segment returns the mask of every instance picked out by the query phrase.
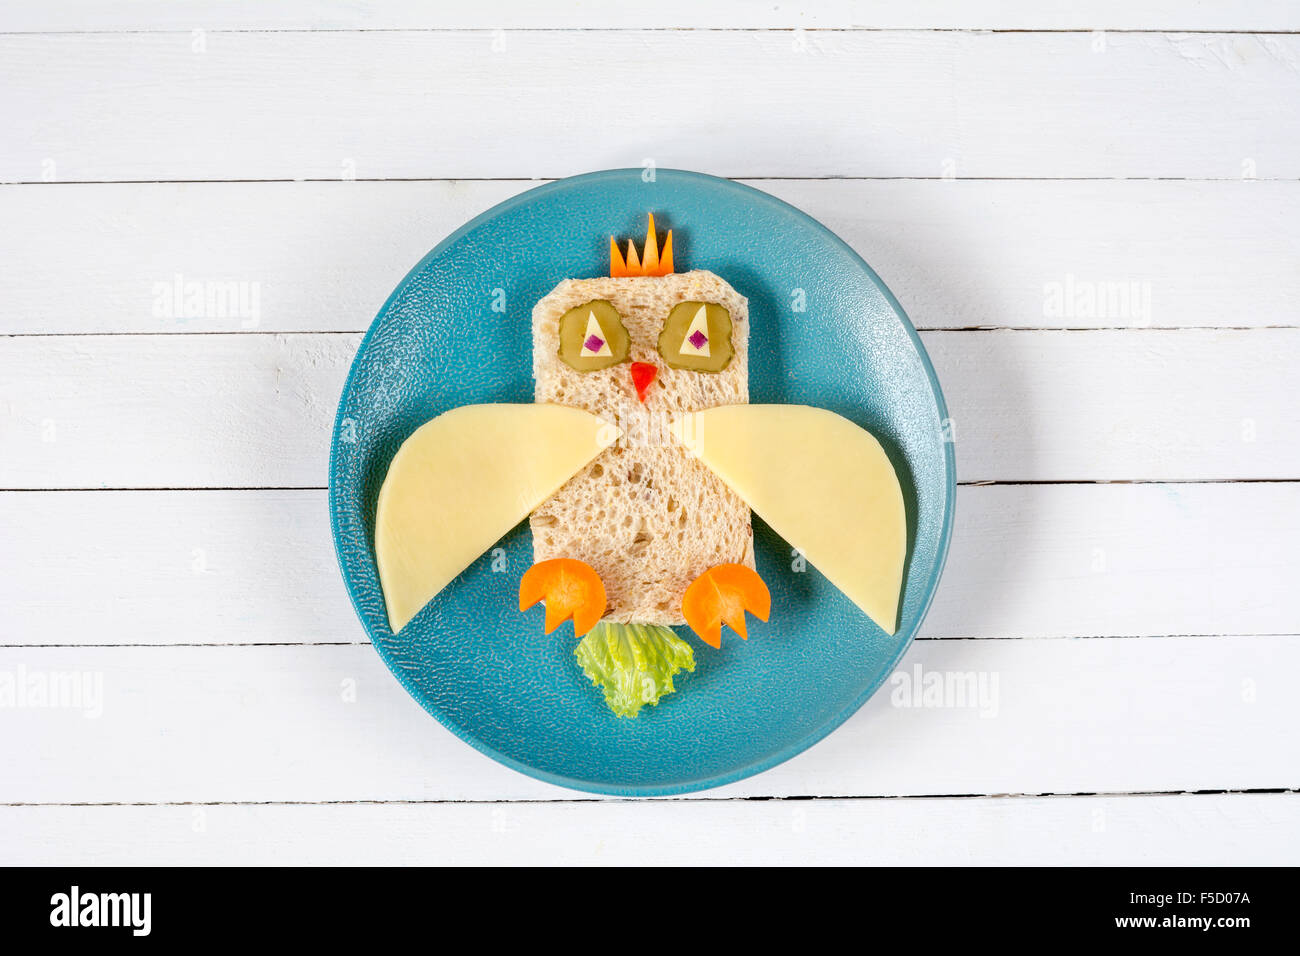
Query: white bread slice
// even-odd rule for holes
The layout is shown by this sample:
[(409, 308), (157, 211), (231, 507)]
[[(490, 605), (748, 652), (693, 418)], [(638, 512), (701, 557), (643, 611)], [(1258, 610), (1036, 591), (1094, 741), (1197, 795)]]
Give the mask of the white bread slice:
[[(708, 568), (727, 562), (754, 567), (750, 510), (746, 503), (670, 435), (668, 423), (682, 412), (748, 402), (748, 301), (713, 272), (694, 271), (666, 276), (565, 280), (535, 305), (532, 315), (535, 400), (573, 406), (615, 421), (624, 435), (534, 511), (530, 519), (535, 562), (565, 556), (587, 562), (600, 574), (608, 597), (607, 620), (668, 625), (684, 624), (680, 604), (687, 586)], [(614, 304), (630, 336), (629, 362), (650, 362), (659, 369), (644, 404), (638, 400), (627, 361), (597, 372), (578, 372), (558, 359), (558, 322), (569, 309), (600, 298)], [(658, 338), (671, 308), (682, 300), (721, 303), (731, 313), (734, 356), (722, 373), (708, 373), (670, 368), (657, 351)]]

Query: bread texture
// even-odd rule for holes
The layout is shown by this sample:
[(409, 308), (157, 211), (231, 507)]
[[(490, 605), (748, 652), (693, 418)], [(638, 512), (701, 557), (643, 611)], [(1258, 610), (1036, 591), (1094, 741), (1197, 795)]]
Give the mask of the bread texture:
[[(676, 415), (715, 406), (748, 402), (748, 301), (717, 275), (703, 270), (657, 277), (570, 279), (562, 282), (534, 306), (532, 323), (535, 400), (577, 407), (615, 422), (624, 434), (530, 516), (535, 562), (558, 557), (576, 558), (590, 564), (602, 578), (607, 594), (606, 620), (669, 625), (684, 624), (680, 605), (687, 586), (708, 568), (728, 562), (754, 567), (752, 525), (748, 506), (670, 435), (666, 426)], [(731, 313), (733, 358), (722, 372), (712, 373), (670, 368), (657, 350), (658, 337), (673, 306), (686, 300), (722, 304)], [(629, 360), (596, 372), (578, 372), (559, 359), (559, 320), (568, 310), (595, 300), (608, 300), (618, 311), (630, 337)], [(644, 403), (639, 401), (629, 373), (629, 362), (651, 362), (659, 370)]]

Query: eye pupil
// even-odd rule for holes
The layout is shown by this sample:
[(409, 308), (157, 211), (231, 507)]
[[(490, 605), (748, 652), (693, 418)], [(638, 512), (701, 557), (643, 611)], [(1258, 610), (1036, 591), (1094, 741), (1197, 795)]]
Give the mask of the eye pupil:
[(697, 349), (700, 349), (708, 341), (708, 337), (703, 332), (696, 330), (689, 338), (689, 342)]
[(595, 352), (600, 350), (604, 343), (604, 340), (594, 334), (585, 339), (584, 346), (590, 351)]

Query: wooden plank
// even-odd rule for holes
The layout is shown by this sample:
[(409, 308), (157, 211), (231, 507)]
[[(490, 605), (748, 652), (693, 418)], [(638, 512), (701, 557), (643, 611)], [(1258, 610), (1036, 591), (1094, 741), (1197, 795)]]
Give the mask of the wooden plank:
[(255, 491), (223, 492), (49, 492), (0, 494), (0, 520), (9, 546), (0, 551), (0, 644), (174, 644), (364, 642), (368, 640), (348, 601), (333, 552), (325, 491)]
[(179, 5), (163, 0), (134, 0), (129, 5), (102, 0), (67, 0), (58, 4), (11, 5), (0, 11), (0, 32), (159, 30), (289, 30), (388, 29), (688, 28), (730, 28), (1015, 29), (1296, 30), (1300, 25), (1294, 6), (1278, 0), (1259, 0), (1230, 4), (1190, 4), (1164, 0), (1145, 0), (1141, 3), (1101, 0), (1086, 5), (1026, 0), (984, 0), (956, 3), (945, 0), (829, 0), (812, 5), (796, 3), (753, 4), (737, 0), (715, 0), (706, 4), (684, 0), (665, 0), (636, 4), (539, 4), (521, 0), (486, 0), (473, 4), (431, 4), (414, 0), (379, 0), (361, 4), (332, 0), (292, 0), (271, 4), (249, 0), (210, 0)]
[[(923, 335), (948, 399), (962, 481), (1281, 479), (1300, 477), (1294, 451), (1300, 441), (1300, 408), (1294, 401), (1294, 369), (1300, 361), (1300, 329), (1262, 329), (1245, 331), (930, 332)], [(237, 335), (14, 337), (0, 342), (0, 443), (8, 452), (0, 462), (0, 488), (165, 487), (320, 487), (326, 483), (329, 436), (336, 404), (358, 335)]]
[[(0, 218), (15, 226), (0, 233), (0, 259), (13, 265), (0, 273), (0, 328), (7, 332), (48, 332), (364, 331), (398, 281), (441, 239), (487, 208), (533, 185), (524, 182), (344, 183), (77, 184), (0, 187)], [(176, 282), (215, 288), (233, 283), (236, 294), (217, 300), (199, 316), (174, 307)], [(80, 263), (76, 282), (66, 282), (68, 261)]]
[(673, 801), (562, 803), (0, 807), (0, 863), (7, 865), (619, 865), (864, 865), (1290, 865), (1300, 850), (1300, 799), (1294, 793), (1054, 798), (766, 801)]
[(1268, 479), (1297, 477), (1300, 415), (1291, 368), (1300, 349), (1300, 331), (1263, 329), (1248, 331), (1177, 331), (926, 333), (923, 337), (947, 397), (957, 447), (958, 474), (965, 481), (1152, 480), (1225, 478)]
[[(770, 180), (751, 183), (809, 212), (859, 250), (896, 294), (918, 328), (1014, 327), (1027, 328), (1286, 326), (1300, 325), (1300, 184), (1291, 182)], [(405, 271), (446, 235), (488, 207), (535, 184), (521, 181), (37, 185), (0, 187), (0, 219), (11, 225), (0, 236), (0, 329), (11, 333), (262, 331), (363, 331)], [(189, 316), (169, 306), (167, 296), (179, 278), (184, 283), (244, 284), (247, 306)], [(77, 282), (68, 282), (68, 262), (77, 263)]]
[[(1292, 675), (1300, 664), (1300, 636), (1011, 641), (922, 641), (914, 643), (895, 677), (839, 730), (807, 752), (765, 774), (715, 791), (715, 796), (814, 795), (825, 796), (1128, 792), (1297, 788), (1300, 737), (1277, 732), (1294, 718)], [(509, 771), (454, 738), (407, 696), (368, 645), (285, 647), (24, 648), (0, 650), (0, 671), (20, 686), (50, 685), (61, 673), (81, 676), (85, 692), (60, 708), (10, 705), (0, 709), (6, 772), (0, 779), (0, 803), (333, 801), (553, 799), (568, 792)], [(973, 682), (970, 696), (927, 700), (920, 691), (933, 682)]]
[[(1300, 113), (1292, 108), (1300, 83), (1300, 38), (1294, 35), (1074, 33), (668, 31), (543, 31), (498, 34), (491, 31), (40, 34), (0, 36), (0, 85), (15, 92), (0, 150), (0, 182), (370, 178), (554, 177), (588, 169), (653, 163), (733, 176), (1084, 177), (1297, 178), (1300, 174)], [(630, 109), (603, 109), (621, 79), (654, 76), (653, 95), (632, 96)]]
[(0, 466), (7, 487), (324, 486), (326, 479), (329, 439), (338, 397), (360, 336), (219, 335), (215, 336), (11, 338), (0, 342), (0, 409), (0, 443), (14, 441)]
[[(956, 526), (945, 578), (922, 633), (926, 637), (1032, 638), (1164, 634), (1283, 634), (1300, 620), (1300, 555), (1291, 544), (1300, 537), (1300, 483), (963, 486), (959, 489)], [(202, 644), (363, 642), (367, 639), (351, 609), (335, 565), (324, 490), (187, 492), (23, 492), (0, 494), (0, 520), (8, 546), (0, 551), (0, 645)]]
[(943, 581), (922, 633), (932, 637), (1125, 636), (1159, 634), (1259, 634), (1288, 632), (1300, 617), (1300, 598), (1294, 582), (1300, 578), (1300, 558), (1292, 543), (1300, 538), (1300, 484), (1219, 483), (1211, 484), (1165, 484), (965, 486), (959, 490), (953, 542)]

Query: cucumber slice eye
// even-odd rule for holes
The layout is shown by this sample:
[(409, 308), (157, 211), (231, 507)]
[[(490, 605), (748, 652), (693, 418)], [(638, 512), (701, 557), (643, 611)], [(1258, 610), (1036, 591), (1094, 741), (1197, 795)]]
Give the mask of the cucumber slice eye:
[(569, 310), (560, 318), (558, 358), (573, 369), (582, 372), (597, 371), (625, 361), (629, 350), (629, 335), (616, 308), (607, 300), (594, 300)]
[(725, 370), (733, 355), (731, 337), (732, 323), (728, 310), (719, 304), (693, 301), (677, 304), (668, 315), (658, 343), (658, 350), (667, 364), (674, 368), (713, 373)]

